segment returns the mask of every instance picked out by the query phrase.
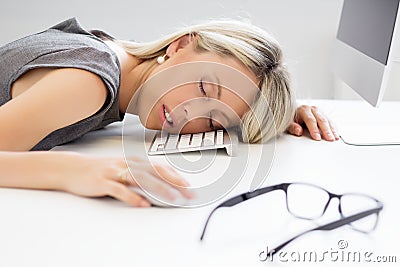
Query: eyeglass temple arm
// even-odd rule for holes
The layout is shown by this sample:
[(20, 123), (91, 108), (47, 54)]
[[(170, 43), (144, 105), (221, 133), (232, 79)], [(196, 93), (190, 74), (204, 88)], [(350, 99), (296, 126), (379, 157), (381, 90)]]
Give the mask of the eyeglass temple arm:
[(240, 195), (228, 200), (228, 201), (222, 203), (213, 209), (209, 215), (203, 228), (203, 229), (202, 233), (200, 237), (200, 241), (202, 241), (204, 237), (206, 230), (208, 224), (211, 217), (216, 210), (221, 207), (229, 207), (237, 204), (243, 201), (242, 196), (243, 195)]
[(279, 189), (283, 189), (282, 185), (283, 186), (286, 186), (286, 184), (278, 184), (280, 185), (276, 185), (258, 189), (254, 191), (245, 193), (242, 194), (227, 200), (223, 202), (212, 210), (207, 219), (201, 235), (200, 237), (200, 241), (202, 241), (204, 237), (208, 223), (211, 217), (216, 210), (221, 207), (231, 207), (236, 205), (242, 202), (257, 196)]
[(332, 230), (351, 223), (375, 213), (379, 213), (382, 210), (383, 206), (381, 205), (382, 206), (362, 212), (346, 217), (344, 217), (338, 220), (332, 222), (303, 232), (297, 235), (285, 242), (275, 248), (271, 250), (271, 253), (266, 257), (268, 257), (272, 256), (278, 252), (284, 247), (294, 240), (305, 234), (310, 232), (319, 230), (326, 231)]

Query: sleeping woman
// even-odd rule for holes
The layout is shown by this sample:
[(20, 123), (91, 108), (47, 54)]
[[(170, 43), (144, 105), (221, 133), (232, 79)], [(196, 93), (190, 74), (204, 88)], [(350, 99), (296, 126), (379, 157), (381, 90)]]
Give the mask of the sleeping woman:
[(172, 167), (151, 163), (138, 157), (129, 158), (130, 175), (126, 175), (127, 161), (122, 157), (98, 157), (72, 152), (48, 151), (53, 147), (75, 140), (89, 132), (103, 127), (113, 122), (123, 120), (125, 113), (136, 114), (146, 128), (167, 130), (172, 132), (189, 133), (201, 132), (237, 126), (244, 142), (253, 143), (265, 142), (285, 132), (299, 136), (307, 129), (313, 139), (333, 141), (340, 139), (329, 119), (316, 107), (304, 106), (297, 107), (280, 46), (267, 32), (251, 24), (237, 21), (212, 21), (187, 27), (152, 42), (142, 43), (119, 40), (102, 31), (87, 31), (80, 26), (76, 19), (69, 19), (42, 32), (30, 35), (0, 47), (0, 187), (25, 188), (48, 190), (59, 190), (86, 197), (110, 196), (134, 206), (148, 207), (150, 202), (128, 188), (137, 185), (135, 179), (148, 180), (154, 192), (171, 197), (173, 187), (183, 196), (189, 198), (188, 184)]

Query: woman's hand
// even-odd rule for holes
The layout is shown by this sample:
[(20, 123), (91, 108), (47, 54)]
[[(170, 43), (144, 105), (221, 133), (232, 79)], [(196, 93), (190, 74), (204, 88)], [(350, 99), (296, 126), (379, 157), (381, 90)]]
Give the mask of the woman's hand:
[(321, 137), (328, 141), (332, 141), (339, 140), (339, 136), (332, 122), (315, 106), (302, 105), (296, 109), (296, 114), (294, 120), (287, 130), (291, 134), (298, 136), (300, 136), (303, 134), (304, 126), (307, 128), (310, 133), (311, 137), (315, 140), (321, 140)]
[[(138, 183), (148, 191), (171, 201), (175, 199), (178, 193), (187, 198), (191, 198), (192, 194), (186, 189), (189, 185), (177, 172), (170, 167), (157, 164), (152, 164), (145, 160), (137, 157), (128, 158), (126, 162), (124, 158), (96, 157), (77, 154), (73, 154), (69, 158), (64, 160), (62, 165), (57, 167), (59, 168), (60, 190), (87, 197), (95, 197), (110, 196), (121, 201), (133, 206), (138, 206), (147, 207), (151, 205), (147, 200), (131, 190), (128, 186), (139, 187)], [(128, 170), (127, 162), (129, 166)]]

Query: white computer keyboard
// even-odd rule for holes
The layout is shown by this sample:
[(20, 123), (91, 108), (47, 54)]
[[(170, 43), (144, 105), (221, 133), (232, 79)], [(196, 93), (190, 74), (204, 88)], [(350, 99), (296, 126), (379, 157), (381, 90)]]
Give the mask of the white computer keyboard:
[(238, 142), (238, 138), (237, 133), (233, 131), (229, 133), (223, 130), (217, 130), (208, 132), (191, 134), (175, 134), (163, 133), (159, 132), (155, 135), (150, 147), (148, 151), (148, 155), (154, 155), (174, 153), (207, 150), (212, 149), (225, 148), (229, 156), (233, 156), (237, 146)]

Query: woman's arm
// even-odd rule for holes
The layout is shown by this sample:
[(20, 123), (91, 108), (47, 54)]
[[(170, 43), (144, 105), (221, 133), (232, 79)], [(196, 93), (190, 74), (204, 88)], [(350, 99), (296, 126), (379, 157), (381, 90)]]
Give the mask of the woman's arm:
[(70, 68), (56, 69), (49, 73), (30, 87), (23, 93), (19, 95), (0, 107), (0, 151), (28, 151), (49, 134), (58, 129), (65, 127), (90, 116), (96, 113), (103, 105), (107, 96), (107, 91), (105, 85), (99, 76), (85, 70)]
[(80, 156), (79, 154), (70, 152), (40, 151), (36, 152), (0, 152), (0, 187), (23, 188), (53, 190), (63, 190), (63, 184), (61, 179), (60, 181), (60, 172), (65, 167), (61, 166)]
[[(129, 159), (114, 157), (95, 157), (72, 152), (42, 151), (38, 152), (0, 152), (0, 187), (57, 190), (68, 192), (77, 195), (88, 197), (95, 197), (110, 196), (128, 204), (134, 206), (150, 206), (149, 202), (131, 190), (128, 186), (139, 186), (137, 181), (146, 181), (146, 189), (172, 200), (176, 197), (176, 189), (185, 197), (190, 198), (191, 194), (185, 189), (188, 185), (173, 169), (156, 164), (153, 165), (146, 161), (139, 158), (129, 158)], [(129, 174), (127, 181), (121, 180), (121, 173), (125, 171), (128, 167), (135, 179)]]
[(52, 190), (60, 190), (83, 196), (93, 197), (104, 196), (110, 196), (134, 206), (149, 206), (148, 202), (127, 187), (139, 185), (135, 181), (146, 181), (148, 186), (156, 193), (170, 198), (174, 198), (171, 184), (176, 185), (179, 192), (185, 196), (190, 196), (186, 190), (187, 184), (177, 173), (167, 167), (150, 165), (147, 161), (136, 158), (129, 160), (130, 170), (135, 177), (130, 177), (127, 184), (121, 180), (121, 172), (125, 171), (128, 167), (124, 158), (102, 158), (82, 155), (77, 153), (48, 151), (34, 152), (27, 152), (51, 132), (74, 123), (92, 115), (100, 109), (104, 103), (107, 95), (105, 85), (99, 77), (87, 71), (76, 69), (57, 69), (52, 71), (30, 87), (27, 91), (19, 95), (0, 107), (0, 187), (26, 188)]

